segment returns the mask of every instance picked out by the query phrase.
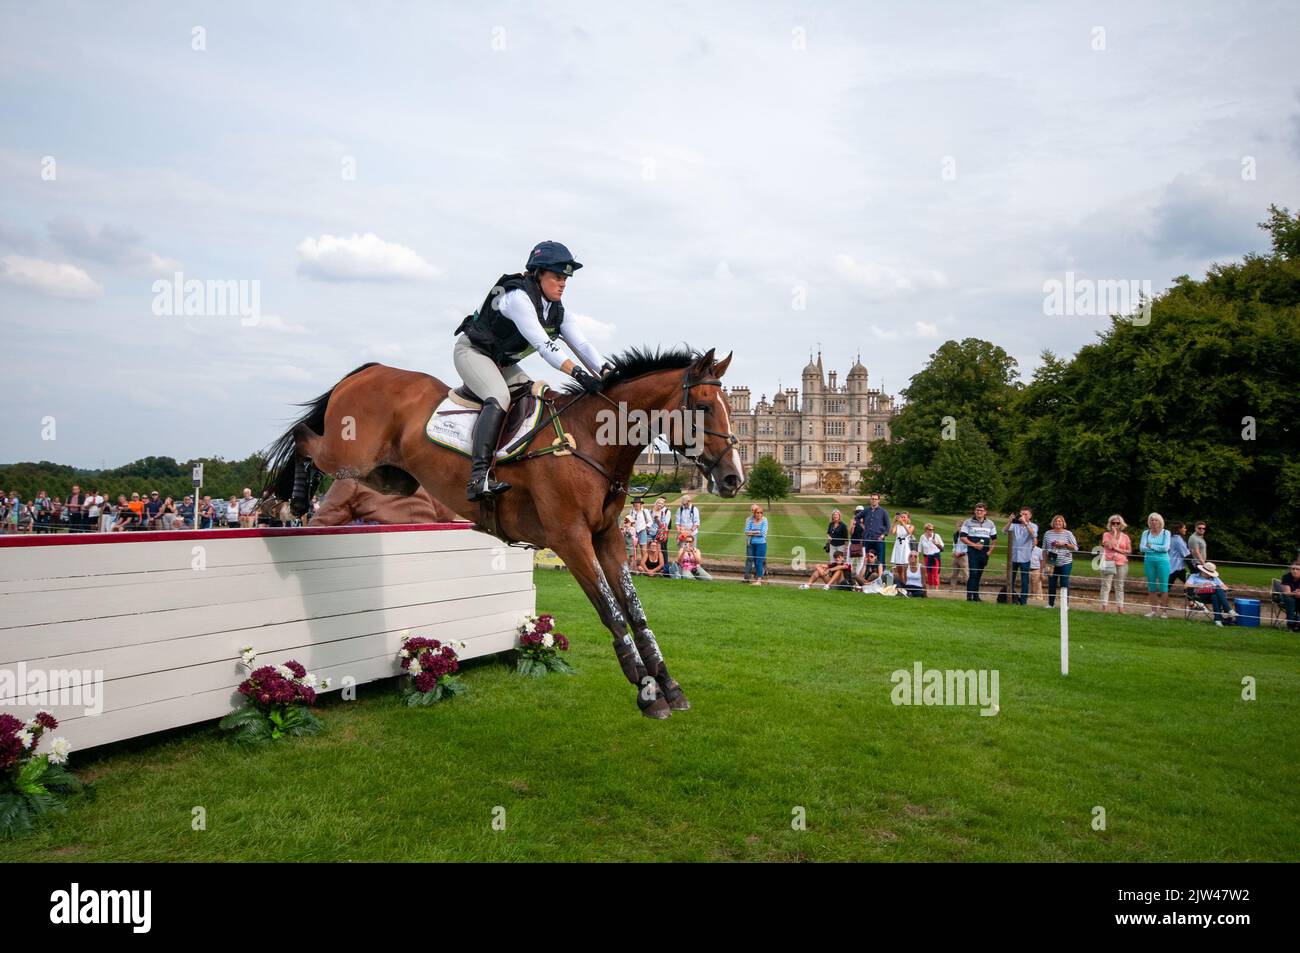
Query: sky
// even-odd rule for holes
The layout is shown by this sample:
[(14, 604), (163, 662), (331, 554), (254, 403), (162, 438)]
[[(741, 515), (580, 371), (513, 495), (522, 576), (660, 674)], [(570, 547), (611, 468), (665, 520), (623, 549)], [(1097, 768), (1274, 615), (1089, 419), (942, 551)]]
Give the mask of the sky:
[[(279, 435), (295, 408), (372, 359), (454, 380), (452, 330), (539, 240), (563, 241), (584, 265), (565, 291), (566, 310), (601, 351), (681, 344), (736, 352), (726, 381), (764, 395), (795, 385), (811, 351), (843, 376), (860, 352), (872, 385), (896, 394), (944, 340), (979, 336), (1005, 347), (1028, 377), (1044, 349), (1070, 355), (1108, 325), (1106, 314), (1045, 314), (1045, 281), (1147, 281), (1157, 293), (1176, 277), (1268, 247), (1260, 223), (1270, 203), (1300, 207), (1300, 19), (1286, 3), (1018, 4), (964, 3), (225, 3), (1, 3), (0, 14), (0, 462), (45, 459), (84, 467), (116, 466), (148, 455), (245, 457)], [(170, 309), (178, 274), (206, 292), (201, 307)], [(534, 355), (524, 368), (558, 385), (563, 377)]]

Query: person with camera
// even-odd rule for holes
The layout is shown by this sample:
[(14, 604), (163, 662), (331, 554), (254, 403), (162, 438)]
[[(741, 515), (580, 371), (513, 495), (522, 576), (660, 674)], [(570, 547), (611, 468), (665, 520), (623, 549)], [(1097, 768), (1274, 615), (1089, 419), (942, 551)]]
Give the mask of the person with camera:
[(1048, 608), (1054, 607), (1057, 589), (1068, 589), (1070, 574), (1072, 568), (1073, 554), (1079, 547), (1075, 535), (1066, 528), (1066, 521), (1063, 515), (1057, 514), (1051, 520), (1051, 529), (1044, 534), (1043, 541), (1044, 557), (1053, 571), (1048, 581)]
[[(1030, 565), (1033, 549), (1037, 545), (1038, 529), (1037, 524), (1032, 521), (1032, 509), (1023, 505), (1017, 514), (1010, 517), (1003, 531), (1009, 536), (1009, 558), (1012, 564), (1012, 601), (1018, 601), (1020, 605), (1027, 605), (1030, 586)], [(1018, 577), (1020, 581), (1019, 594), (1015, 596), (1015, 584)]]

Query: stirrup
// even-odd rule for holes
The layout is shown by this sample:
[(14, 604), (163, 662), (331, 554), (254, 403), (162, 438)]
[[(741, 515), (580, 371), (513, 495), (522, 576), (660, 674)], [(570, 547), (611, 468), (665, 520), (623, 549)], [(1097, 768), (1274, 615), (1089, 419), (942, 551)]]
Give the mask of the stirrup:
[(467, 486), (467, 499), (472, 502), (488, 497), (495, 497), (509, 490), (511, 485), (503, 481), (496, 481), (492, 480), (490, 473), (485, 473), (482, 479), (472, 479)]

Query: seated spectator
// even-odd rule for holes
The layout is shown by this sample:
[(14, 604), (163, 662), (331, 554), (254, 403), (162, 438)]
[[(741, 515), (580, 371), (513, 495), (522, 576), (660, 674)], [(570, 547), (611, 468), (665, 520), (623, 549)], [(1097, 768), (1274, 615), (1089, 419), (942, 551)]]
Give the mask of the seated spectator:
[(154, 490), (149, 494), (149, 498), (145, 505), (145, 524), (147, 529), (152, 530), (162, 529), (161, 516), (163, 502), (158, 491)]
[(1290, 571), (1282, 576), (1280, 581), (1281, 591), (1281, 602), (1286, 615), (1288, 630), (1295, 632), (1300, 632), (1300, 614), (1297, 603), (1300, 598), (1300, 555), (1291, 564)]
[(180, 521), (185, 523), (187, 527), (192, 527), (194, 523), (195, 509), (194, 501), (192, 496), (186, 495), (178, 508), (178, 517)]
[(1236, 614), (1228, 600), (1228, 589), (1220, 577), (1214, 563), (1207, 562), (1195, 569), (1187, 581), (1187, 586), (1195, 592), (1198, 597), (1210, 599), (1213, 607), (1214, 624), (1222, 628), (1224, 624), (1233, 625), (1236, 621)]
[(807, 583), (801, 584), (800, 589), (809, 589), (818, 584), (824, 589), (829, 589), (833, 586), (837, 588), (849, 588), (846, 580), (852, 578), (851, 567), (846, 559), (846, 554), (844, 550), (837, 548), (830, 563), (817, 565)]
[(178, 521), (177, 508), (173, 498), (168, 495), (164, 500), (160, 513), (162, 528), (166, 530), (172, 529)]
[(924, 570), (920, 563), (919, 556), (915, 551), (908, 556), (908, 561), (901, 576), (901, 584), (898, 589), (897, 595), (919, 598), (925, 598), (927, 594), (927, 588)]
[[(116, 516), (112, 531), (119, 532), (138, 529), (140, 525), (140, 517), (128, 502), (125, 496), (120, 494), (118, 500)], [(133, 495), (138, 499), (138, 494)]]
[(893, 576), (879, 561), (875, 547), (866, 547), (861, 571), (854, 576), (854, 580), (858, 588), (864, 591), (877, 590), (893, 582)]
[(654, 537), (650, 537), (644, 546), (642, 552), (642, 571), (649, 574), (657, 574), (664, 568), (664, 559), (659, 547), (658, 540)]
[(705, 580), (711, 580), (711, 575), (701, 567), (701, 555), (692, 538), (681, 546), (678, 556), (678, 564), (680, 568), (681, 578)]

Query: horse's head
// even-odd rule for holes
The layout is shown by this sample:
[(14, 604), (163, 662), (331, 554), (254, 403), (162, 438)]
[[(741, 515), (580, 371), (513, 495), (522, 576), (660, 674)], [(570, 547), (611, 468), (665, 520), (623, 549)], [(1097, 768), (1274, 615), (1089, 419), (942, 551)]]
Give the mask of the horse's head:
[(720, 361), (715, 360), (715, 351), (711, 348), (686, 369), (682, 384), (685, 408), (690, 414), (696, 445), (687, 454), (695, 463), (717, 494), (725, 498), (734, 497), (745, 483), (744, 469), (737, 446), (738, 441), (731, 429), (728, 400), (720, 382), (733, 357), (730, 353)]

